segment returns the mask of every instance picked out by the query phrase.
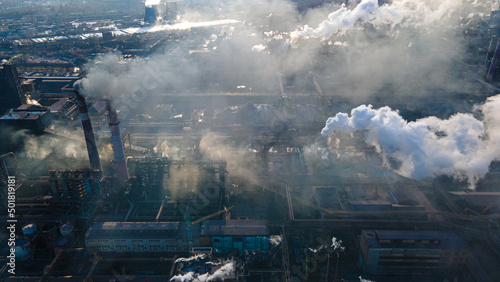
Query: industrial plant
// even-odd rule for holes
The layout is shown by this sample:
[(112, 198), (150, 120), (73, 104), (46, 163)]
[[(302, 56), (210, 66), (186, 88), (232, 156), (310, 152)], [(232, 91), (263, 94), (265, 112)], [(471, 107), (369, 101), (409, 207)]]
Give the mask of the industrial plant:
[(319, 281), (500, 281), (500, 85), (500, 2), (496, 0), (258, 0), (254, 1), (196, 0), (46, 0), (3, 0), (0, 9), (0, 281)]

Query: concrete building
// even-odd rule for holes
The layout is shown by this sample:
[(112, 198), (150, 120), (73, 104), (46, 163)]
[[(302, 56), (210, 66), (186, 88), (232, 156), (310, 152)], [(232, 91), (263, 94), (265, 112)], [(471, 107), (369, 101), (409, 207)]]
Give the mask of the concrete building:
[(214, 255), (224, 255), (238, 249), (239, 254), (251, 253), (267, 255), (269, 250), (269, 234), (266, 221), (254, 221), (232, 220), (229, 221), (215, 220), (204, 221), (201, 228), (200, 241), (203, 246), (208, 247), (212, 247)]
[(453, 232), (427, 231), (397, 231), (363, 230), (361, 236), (359, 263), (365, 273), (372, 274), (421, 274), (448, 273), (458, 272), (465, 262), (467, 254), (467, 249), (465, 243)]

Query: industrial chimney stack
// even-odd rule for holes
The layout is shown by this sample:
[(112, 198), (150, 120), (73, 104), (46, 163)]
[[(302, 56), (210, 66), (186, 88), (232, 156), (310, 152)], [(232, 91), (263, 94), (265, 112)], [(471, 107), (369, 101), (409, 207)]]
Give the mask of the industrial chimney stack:
[(78, 91), (75, 91), (77, 102), (79, 108), (80, 116), (84, 133), (90, 164), (91, 169), (96, 170), (101, 170), (101, 164), (98, 152), (93, 130), (91, 122), (89, 117), (88, 110), (85, 102), (85, 98), (81, 95), (80, 95)]
[(129, 177), (125, 155), (121, 135), (119, 125), (119, 121), (117, 115), (116, 110), (112, 108), (111, 101), (107, 100), (107, 107), (109, 118), (109, 124), (111, 133), (112, 143), (118, 175), (118, 178), (122, 181), (128, 181)]

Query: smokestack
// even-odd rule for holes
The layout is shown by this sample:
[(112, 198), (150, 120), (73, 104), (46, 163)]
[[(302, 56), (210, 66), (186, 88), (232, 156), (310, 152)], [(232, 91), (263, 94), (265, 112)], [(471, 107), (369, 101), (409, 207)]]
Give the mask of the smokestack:
[(500, 54), (500, 38), (497, 42), (496, 48), (490, 66), (486, 79), (487, 82), (491, 82), (493, 79), (494, 74), (496, 69), (497, 64)]
[(77, 102), (79, 108), (82, 125), (84, 132), (86, 144), (87, 147), (90, 164), (91, 169), (96, 170), (101, 170), (101, 164), (96, 144), (93, 130), (91, 122), (88, 113), (88, 109), (85, 102), (85, 98), (81, 95), (80, 95), (78, 91), (75, 91)]
[(129, 177), (125, 155), (121, 136), (117, 114), (115, 109), (113, 109), (111, 105), (111, 101), (107, 100), (107, 107), (109, 118), (109, 124), (111, 133), (112, 143), (118, 175), (118, 178), (122, 181), (128, 181)]

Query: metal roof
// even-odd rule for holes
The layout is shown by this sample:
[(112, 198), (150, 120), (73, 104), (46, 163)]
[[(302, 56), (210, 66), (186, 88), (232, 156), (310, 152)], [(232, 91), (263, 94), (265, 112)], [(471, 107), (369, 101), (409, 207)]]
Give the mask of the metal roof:
[[(363, 230), (362, 235), (367, 241), (370, 248), (382, 248), (405, 249), (467, 249), (466, 245), (456, 233), (447, 231), (412, 231), (390, 230)], [(421, 241), (428, 241), (430, 240), (435, 241), (435, 243), (425, 243)], [(394, 242), (394, 240), (402, 240), (398, 243)], [(392, 242), (380, 242), (388, 240)]]
[(173, 237), (178, 235), (179, 231), (179, 222), (100, 222), (98, 223), (94, 223), (89, 229), (86, 234), (86, 239), (145, 239), (155, 239)]
[(204, 236), (267, 236), (268, 234), (267, 223), (264, 221), (258, 221), (236, 220), (225, 221), (221, 220), (208, 220), (203, 222), (202, 226), (201, 235)]

